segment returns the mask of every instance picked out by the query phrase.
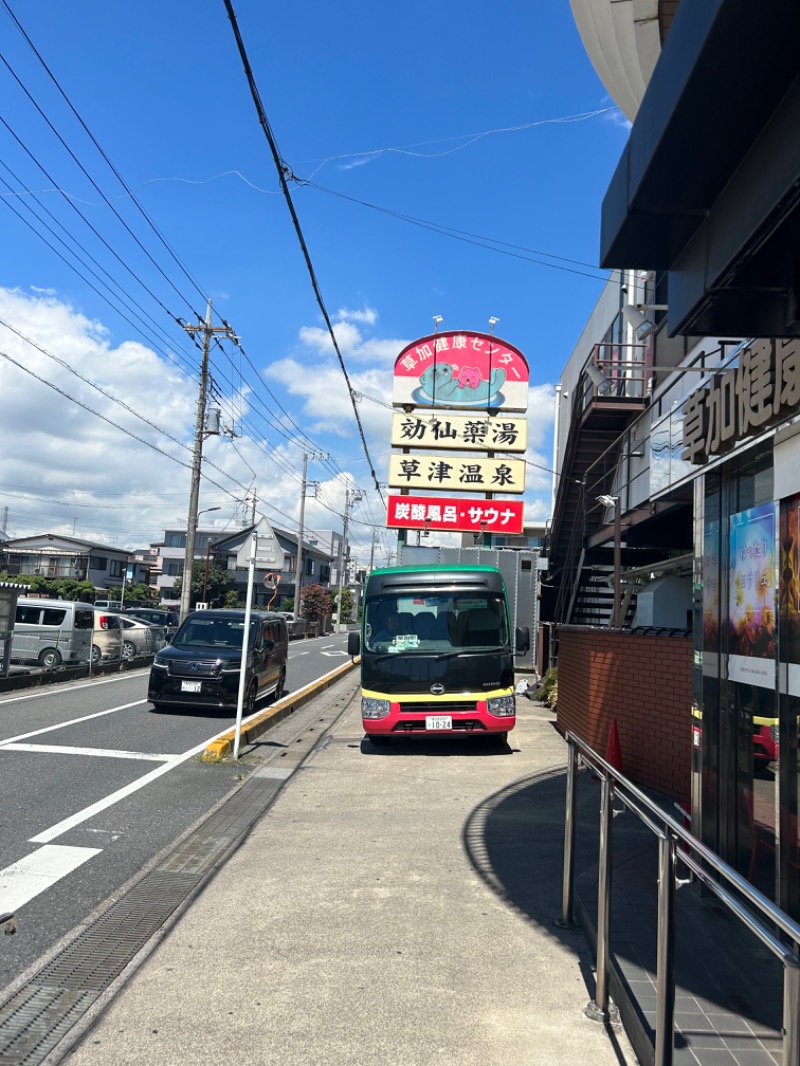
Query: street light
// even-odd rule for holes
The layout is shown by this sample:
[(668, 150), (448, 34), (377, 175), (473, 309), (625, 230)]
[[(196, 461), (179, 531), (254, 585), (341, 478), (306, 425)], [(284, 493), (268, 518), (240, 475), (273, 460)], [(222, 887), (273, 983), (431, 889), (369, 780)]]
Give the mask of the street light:
[[(207, 545), (205, 571), (202, 603), (206, 603), (207, 586), (209, 565), (210, 545), (211, 541), (210, 536)], [(211, 512), (220, 510), (220, 506), (216, 506), (199, 511), (197, 517), (199, 520), (200, 515)]]
[(606, 507), (614, 507), (614, 599), (611, 626), (616, 629), (621, 628), (621, 518), (620, 500), (619, 496), (601, 495), (596, 499)]

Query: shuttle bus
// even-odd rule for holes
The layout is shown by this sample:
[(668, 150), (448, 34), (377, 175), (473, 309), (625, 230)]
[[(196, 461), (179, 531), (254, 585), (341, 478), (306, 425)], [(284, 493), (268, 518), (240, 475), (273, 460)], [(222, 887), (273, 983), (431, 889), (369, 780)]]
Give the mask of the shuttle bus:
[(376, 745), (402, 736), (492, 736), (503, 742), (515, 724), (514, 654), (527, 652), (530, 642), (529, 627), (518, 627), (512, 639), (506, 590), (500, 570), (489, 566), (444, 564), (377, 569), (369, 575), (364, 594), (361, 632), (349, 633), (348, 651), (352, 656), (361, 655), (362, 715), (364, 730)]

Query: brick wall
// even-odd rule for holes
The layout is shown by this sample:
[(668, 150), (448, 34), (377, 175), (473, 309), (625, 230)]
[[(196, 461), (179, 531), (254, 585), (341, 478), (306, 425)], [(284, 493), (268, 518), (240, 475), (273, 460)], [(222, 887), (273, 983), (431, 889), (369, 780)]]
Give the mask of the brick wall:
[(685, 635), (661, 635), (654, 633), (563, 625), (558, 632), (558, 691), (557, 724), (561, 732), (571, 731), (605, 757), (612, 719), (617, 720), (623, 772), (633, 783), (660, 791), (680, 802), (690, 803), (692, 637)]

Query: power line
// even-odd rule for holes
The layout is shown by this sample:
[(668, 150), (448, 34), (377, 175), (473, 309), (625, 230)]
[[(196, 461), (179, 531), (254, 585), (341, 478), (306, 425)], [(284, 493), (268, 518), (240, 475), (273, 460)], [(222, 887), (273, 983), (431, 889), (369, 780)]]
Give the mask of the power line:
[(376, 489), (380, 495), (380, 488), (371, 460), (361, 419), (353, 397), (353, 391), (341, 352), (319, 286), (310, 256), (286, 179), (288, 168), (283, 163), (259, 93), (232, 5), (230, 0), (224, 0), (251, 93), (261, 125), (270, 147), (281, 185), (309, 274), (317, 302), (324, 319), (346, 382), (364, 451), (368, 459), (370, 470)]
[(359, 199), (326, 187), (309, 180), (300, 179), (289, 171), (289, 176), (299, 187), (308, 187), (318, 190), (430, 231), (494, 252), (542, 266), (578, 275), (605, 282), (616, 270), (605, 274), (597, 273), (590, 273), (554, 263), (549, 263), (520, 253), (524, 251), (530, 251), (537, 255), (549, 256), (569, 262), (580, 263), (580, 261), (535, 250), (470, 233), (440, 224), (431, 222)]

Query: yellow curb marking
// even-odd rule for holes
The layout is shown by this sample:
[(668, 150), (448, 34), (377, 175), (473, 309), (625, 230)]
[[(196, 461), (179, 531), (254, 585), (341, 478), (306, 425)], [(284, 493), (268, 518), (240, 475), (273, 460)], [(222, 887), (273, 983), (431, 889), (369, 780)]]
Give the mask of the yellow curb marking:
[[(285, 697), (242, 725), (241, 736), (249, 742), (313, 698), (355, 667), (361, 663), (359, 658), (346, 663), (306, 686), (297, 692)], [(222, 736), (212, 741), (202, 754), (201, 761), (216, 761), (232, 753), (235, 737), (235, 727)]]

